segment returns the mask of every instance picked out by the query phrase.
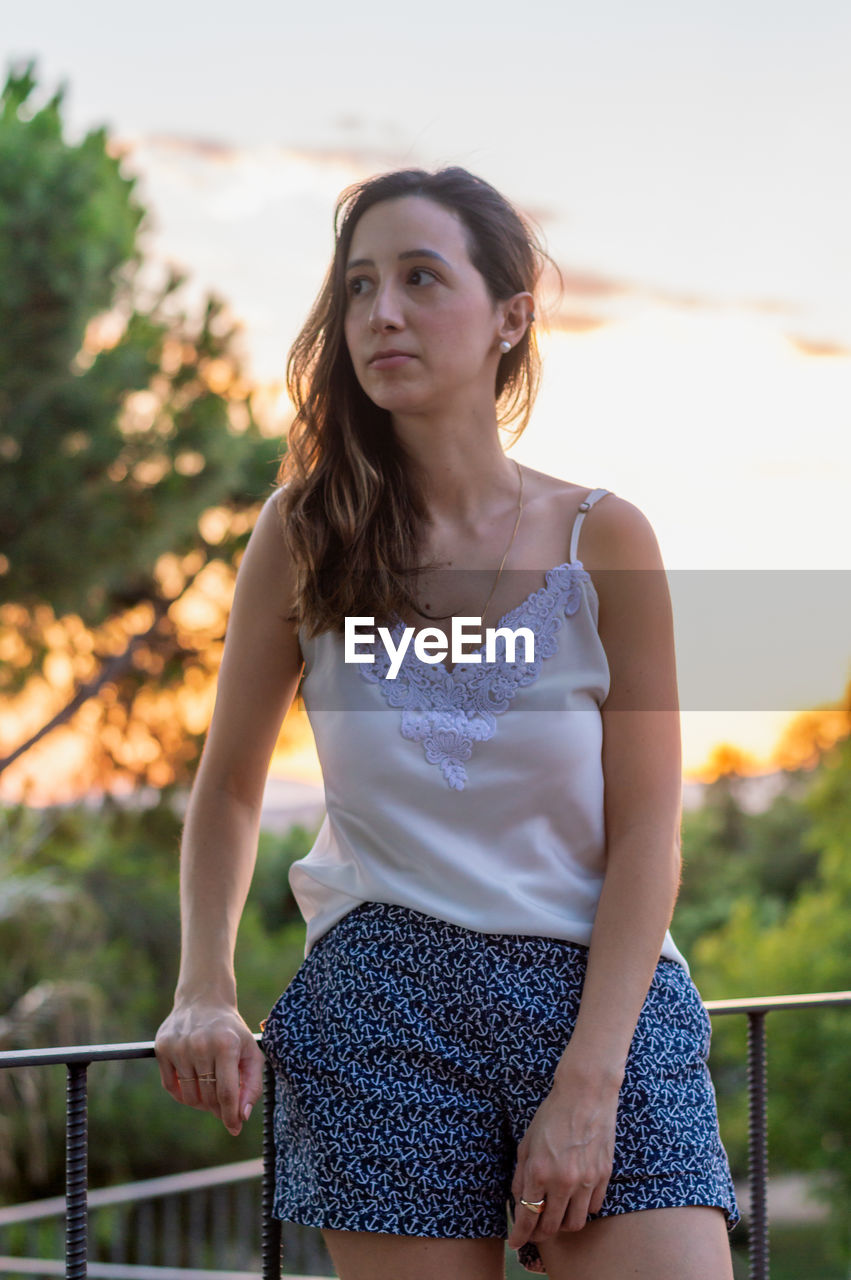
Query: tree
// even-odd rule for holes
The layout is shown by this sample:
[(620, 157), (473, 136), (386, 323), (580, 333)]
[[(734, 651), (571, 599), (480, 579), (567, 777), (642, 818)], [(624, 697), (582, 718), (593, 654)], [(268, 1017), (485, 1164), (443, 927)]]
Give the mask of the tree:
[[(846, 735), (826, 751), (798, 805), (808, 822), (800, 837), (804, 852), (815, 859), (814, 871), (799, 882), (791, 899), (775, 899), (775, 909), (765, 914), (765, 886), (778, 876), (766, 855), (756, 882), (733, 904), (728, 922), (698, 939), (693, 950), (693, 972), (704, 999), (851, 989), (851, 864), (848, 856), (851, 840), (851, 686), (844, 705)], [(789, 1169), (828, 1171), (834, 1176), (830, 1192), (846, 1207), (851, 1190), (851, 1096), (848, 1089), (848, 1065), (851, 1060), (851, 1009), (829, 1009), (771, 1014), (768, 1025), (769, 1145), (774, 1161)], [(727, 1018), (718, 1020), (713, 1032), (713, 1061), (721, 1100), (726, 1084), (744, 1082), (743, 1028)], [(728, 1109), (726, 1133), (734, 1159), (743, 1162), (747, 1139), (746, 1098), (740, 1088)], [(777, 831), (792, 802), (780, 796), (772, 826)], [(783, 863), (787, 870), (791, 860), (784, 854)]]
[(190, 322), (176, 300), (185, 276), (172, 269), (162, 286), (147, 296), (141, 285), (136, 236), (146, 217), (101, 128), (73, 147), (62, 138), (62, 89), (39, 111), (30, 104), (35, 82), (31, 62), (23, 71), (10, 70), (0, 101), (0, 656), (4, 658), (0, 695), (17, 714), (21, 732), (4, 750), (0, 770), (71, 719), (90, 736), (91, 756), (81, 786), (122, 777), (159, 786), (188, 780), (197, 760), (209, 710), (236, 566), (262, 502), (272, 489), (281, 441), (262, 430), (235, 346), (237, 330), (220, 298), (209, 294), (199, 323)]
[[(23, 806), (0, 810), (0, 867), (4, 888), (0, 903), (0, 1006), (0, 1048), (149, 1040), (170, 1009), (178, 970), (180, 938), (178, 892), (180, 817), (161, 792), (157, 805), (135, 809), (108, 799), (95, 812), (81, 805), (37, 810)], [(163, 1091), (155, 1063), (144, 1061), (93, 1065), (90, 1101), (90, 1161), (93, 1186), (250, 1157), (256, 1153), (258, 1134), (255, 1122), (235, 1142), (215, 1119), (176, 1105)], [(314, 834), (296, 825), (283, 837), (262, 832), (259, 841), (257, 873), (240, 924), (236, 961), (240, 1012), (255, 1031), (303, 960), (305, 926), (287, 885), (290, 865), (309, 850)], [(34, 1068), (0, 1071), (0, 1199), (23, 1200), (60, 1191), (63, 1178), (64, 1093), (61, 1070)]]
[(731, 761), (706, 788), (702, 807), (683, 814), (683, 877), (671, 928), (678, 945), (688, 958), (698, 938), (726, 925), (736, 904), (744, 898), (753, 903), (763, 926), (777, 920), (804, 886), (811, 882), (817, 867), (818, 853), (805, 842), (811, 821), (802, 802), (816, 775), (800, 769), (783, 773), (783, 787), (770, 805), (762, 812), (750, 812), (743, 803), (742, 780)]

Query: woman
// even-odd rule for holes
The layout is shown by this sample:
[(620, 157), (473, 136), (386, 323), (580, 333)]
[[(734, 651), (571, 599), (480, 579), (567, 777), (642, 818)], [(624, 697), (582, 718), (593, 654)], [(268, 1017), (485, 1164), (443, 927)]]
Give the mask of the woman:
[[(213, 718), (186, 818), (182, 855), (183, 952), (174, 1008), (156, 1038), (164, 1087), (180, 1102), (213, 1112), (236, 1134), (260, 1095), (263, 1055), (237, 1010), (232, 960), (237, 926), (251, 878), (267, 764), (305, 663), (304, 697), (323, 769), (328, 813), (309, 855), (292, 866), (289, 879), (308, 927), (304, 962), (266, 1021), (262, 1044), (276, 1071), (277, 1216), (320, 1227), (342, 1280), (502, 1277), (506, 1236), (528, 1270), (559, 1278), (716, 1280), (733, 1276), (726, 1230), (739, 1219), (708, 1072), (709, 1019), (668, 930), (679, 881), (681, 766), (671, 608), (658, 547), (646, 517), (627, 500), (519, 466), (504, 455), (497, 430), (509, 420), (527, 425), (539, 374), (533, 307), (544, 254), (525, 220), (488, 184), (458, 168), (391, 172), (348, 189), (337, 208), (335, 260), (291, 356), (287, 379), (298, 410), (275, 494), (265, 503), (240, 566)], [(443, 648), (460, 618), (469, 624), (464, 652)], [(483, 639), (497, 622), (504, 628), (491, 649)]]

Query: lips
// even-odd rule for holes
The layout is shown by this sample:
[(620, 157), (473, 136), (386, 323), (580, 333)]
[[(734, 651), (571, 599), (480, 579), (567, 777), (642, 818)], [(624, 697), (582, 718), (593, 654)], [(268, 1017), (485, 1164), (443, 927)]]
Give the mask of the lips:
[(388, 349), (383, 351), (380, 351), (373, 356), (368, 363), (372, 364), (378, 361), (393, 357), (402, 356), (412, 358), (410, 353), (397, 349)]
[(413, 357), (407, 353), (400, 353), (400, 354), (380, 356), (373, 358), (368, 367), (373, 371), (378, 372), (391, 372), (406, 367)]

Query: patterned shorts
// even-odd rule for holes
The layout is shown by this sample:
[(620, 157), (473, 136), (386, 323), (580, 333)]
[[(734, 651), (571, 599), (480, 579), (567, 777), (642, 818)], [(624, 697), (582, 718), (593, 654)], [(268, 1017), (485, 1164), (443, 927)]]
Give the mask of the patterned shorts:
[[(445, 1238), (507, 1237), (514, 1204), (511, 1188), (518, 1144), (547, 1093), (578, 1014), (588, 948), (551, 937), (484, 933), (467, 929), (396, 904), (366, 902), (350, 911), (317, 941), (268, 1017), (261, 1043), (276, 1072), (275, 1138), (277, 1167), (274, 1217), (319, 1227)], [(603, 1205), (594, 1218), (649, 1208), (694, 1205), (720, 1206), (731, 1230), (739, 1218), (727, 1157), (719, 1137), (714, 1090), (707, 1066), (711, 1022), (691, 978), (678, 962), (660, 958), (632, 1040), (617, 1113), (614, 1165)], [(537, 1245), (529, 1241), (518, 1250), (519, 1262), (530, 1272), (544, 1272)]]

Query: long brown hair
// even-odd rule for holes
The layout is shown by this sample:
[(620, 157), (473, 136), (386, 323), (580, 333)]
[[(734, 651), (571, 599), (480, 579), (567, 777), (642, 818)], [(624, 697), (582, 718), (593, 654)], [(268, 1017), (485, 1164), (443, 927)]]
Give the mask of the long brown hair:
[[(379, 202), (405, 196), (425, 196), (455, 213), (465, 226), (470, 260), (482, 276), (494, 303), (524, 292), (535, 293), (545, 261), (552, 262), (531, 224), (493, 186), (456, 165), (432, 173), (416, 168), (387, 172), (347, 187), (339, 197), (334, 216), (335, 251), (322, 288), (288, 356), (286, 375), (289, 394), (297, 410), (276, 480), (283, 488), (277, 502), (298, 577), (295, 615), (310, 638), (330, 629), (342, 631), (345, 615), (374, 616), (380, 623), (411, 602), (407, 580), (427, 568), (416, 563), (428, 514), (424, 493), (406, 449), (392, 428), (391, 414), (368, 398), (357, 379), (344, 336), (346, 264), (356, 224), (365, 211)], [(531, 324), (519, 343), (499, 360), (495, 389), (499, 427), (514, 423), (512, 444), (527, 426), (540, 381), (541, 362)]]

